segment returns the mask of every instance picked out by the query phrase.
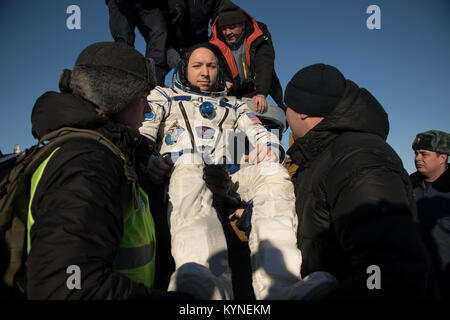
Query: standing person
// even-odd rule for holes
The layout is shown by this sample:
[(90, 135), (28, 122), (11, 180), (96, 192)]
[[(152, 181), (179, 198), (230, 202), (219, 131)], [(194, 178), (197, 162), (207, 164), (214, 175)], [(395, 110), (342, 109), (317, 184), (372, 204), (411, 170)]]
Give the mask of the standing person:
[(262, 114), (267, 107), (267, 102), (266, 97), (270, 94), (279, 107), (284, 108), (281, 85), (274, 68), (275, 52), (269, 31), (266, 25), (257, 21), (251, 16), (229, 0), (223, 0), (218, 13), (218, 17), (214, 21), (212, 26), (210, 42), (220, 49), (225, 67), (225, 75), (230, 96), (243, 97), (249, 97), (253, 99), (255, 110)]
[(146, 43), (146, 50), (145, 57), (152, 59), (155, 65), (155, 70), (157, 85), (164, 86), (167, 65), (166, 60), (166, 51), (168, 32), (168, 28), (165, 16), (165, 12), (167, 9), (167, 5), (166, 1), (160, 0), (105, 0), (109, 10), (109, 23), (110, 29), (113, 39), (117, 42), (124, 43), (134, 48), (135, 36), (135, 28), (138, 28)]
[(327, 285), (334, 285), (334, 280), (330, 275), (318, 273), (304, 281), (300, 280), (301, 253), (297, 248), (295, 231), (297, 223), (295, 214), (293, 186), (286, 171), (277, 161), (276, 152), (279, 142), (276, 136), (264, 128), (245, 103), (226, 97), (226, 87), (220, 74), (219, 61), (210, 44), (204, 43), (188, 49), (174, 76), (173, 88), (155, 88), (147, 98), (154, 111), (148, 115), (140, 132), (153, 141), (161, 138), (160, 156), (150, 160), (149, 173), (156, 181), (160, 181), (171, 171), (169, 189), (169, 207), (170, 231), (172, 239), (172, 253), (176, 266), (169, 289), (189, 292), (193, 295), (203, 299), (229, 299), (233, 297), (226, 241), (216, 210), (221, 211), (220, 207), (213, 208), (213, 194), (207, 187), (203, 179), (205, 164), (223, 164), (223, 157), (229, 159), (230, 145), (227, 140), (239, 129), (246, 133), (254, 149), (249, 155), (249, 165), (232, 174), (227, 173), (225, 178), (229, 185), (234, 184), (243, 200), (227, 196), (228, 189), (221, 194), (222, 202), (232, 203), (232, 211), (239, 209), (247, 212), (252, 226), (249, 232), (249, 245), (252, 256), (253, 288), (257, 299), (317, 298)]
[(416, 201), (422, 237), (431, 257), (436, 273), (441, 296), (446, 300), (450, 299), (450, 172), (448, 168), (448, 160), (450, 152), (450, 134), (448, 133), (436, 130), (432, 130), (417, 134), (412, 146), (415, 153), (415, 164), (417, 171), (410, 176), (413, 187), (414, 195)]
[(299, 168), (293, 179), (295, 187), (297, 213), (299, 217), (298, 244), (303, 256), (302, 273), (306, 274), (319, 270), (327, 271), (335, 276), (340, 284), (330, 297), (344, 298), (375, 298), (424, 297), (427, 293), (430, 268), (427, 255), (413, 219), (415, 207), (410, 183), (401, 161), (393, 149), (386, 143), (389, 127), (387, 114), (379, 103), (367, 90), (360, 88), (350, 80), (346, 80), (339, 70), (329, 65), (316, 64), (304, 68), (295, 74), (288, 84), (285, 91), (286, 117), (295, 138), (294, 143), (287, 152)]
[[(28, 299), (161, 299), (171, 297), (152, 288), (154, 281), (155, 257), (155, 229), (148, 202), (148, 195), (128, 178), (136, 176), (134, 152), (141, 138), (138, 130), (150, 108), (145, 97), (155, 85), (154, 75), (148, 61), (138, 52), (125, 44), (104, 42), (92, 44), (82, 51), (76, 61), (73, 71), (65, 70), (60, 80), (61, 93), (47, 92), (37, 99), (31, 116), (33, 136), (39, 139), (51, 132), (67, 127), (97, 131), (98, 140), (81, 138), (68, 141), (54, 151), (36, 170), (31, 181), (31, 196), (28, 218), (28, 253), (26, 273), (27, 279), (26, 292)], [(79, 268), (79, 286), (72, 290), (68, 286), (68, 267)], [(101, 141), (109, 141), (122, 151), (123, 159), (106, 147)]]
[(168, 20), (169, 24), (169, 39), (168, 46), (175, 48), (181, 57), (188, 48), (197, 44), (208, 41), (208, 29), (210, 21), (212, 22), (216, 17), (222, 0), (169, 0), (168, 3), (169, 16)]

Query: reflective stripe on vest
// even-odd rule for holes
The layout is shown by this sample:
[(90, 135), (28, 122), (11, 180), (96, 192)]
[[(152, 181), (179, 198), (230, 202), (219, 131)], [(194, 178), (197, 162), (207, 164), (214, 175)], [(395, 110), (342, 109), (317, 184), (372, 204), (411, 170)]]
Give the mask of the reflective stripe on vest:
[[(146, 193), (139, 187), (139, 207), (136, 207), (134, 199), (131, 200), (123, 221), (123, 232), (120, 245), (113, 267), (117, 271), (121, 273), (137, 283), (143, 284), (148, 287), (152, 287), (154, 282), (155, 262), (156, 247), (155, 246), (155, 228), (153, 219), (150, 211), (148, 197)], [(31, 210), (32, 201), (38, 184), (49, 160), (59, 148), (56, 148), (47, 159), (43, 161), (33, 174), (31, 181), (30, 198), (28, 211), (27, 232), (27, 252), (29, 255), (31, 248), (30, 231), (34, 221)]]

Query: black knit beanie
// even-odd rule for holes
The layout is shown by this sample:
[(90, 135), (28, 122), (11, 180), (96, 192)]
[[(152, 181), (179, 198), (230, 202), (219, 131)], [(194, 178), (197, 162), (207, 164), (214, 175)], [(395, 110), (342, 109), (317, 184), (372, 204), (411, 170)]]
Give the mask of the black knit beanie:
[(221, 27), (227, 25), (237, 24), (245, 21), (246, 17), (242, 9), (229, 0), (224, 0), (221, 5), (218, 12), (218, 26)]
[(145, 59), (143, 55), (133, 48), (125, 44), (110, 42), (101, 42), (90, 45), (81, 52), (76, 61), (72, 72), (66, 69), (62, 72), (59, 85), (62, 92), (71, 92), (76, 95), (80, 96), (89, 101), (101, 109), (106, 114), (114, 114), (123, 110), (136, 96), (139, 92), (148, 92), (155, 87), (155, 76), (153, 62), (149, 59)]
[(341, 72), (336, 68), (332, 66), (323, 64), (314, 64), (302, 69), (295, 74), (286, 87), (284, 101), (286, 106), (298, 113), (314, 117), (325, 117), (333, 110), (343, 95), (345, 88), (345, 79)]

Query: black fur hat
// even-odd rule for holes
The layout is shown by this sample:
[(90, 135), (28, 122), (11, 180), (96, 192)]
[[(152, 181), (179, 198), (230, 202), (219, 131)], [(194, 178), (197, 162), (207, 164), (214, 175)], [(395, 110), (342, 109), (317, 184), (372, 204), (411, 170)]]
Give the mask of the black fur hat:
[(91, 45), (84, 49), (77, 58), (73, 71), (65, 69), (61, 74), (59, 82), (59, 87), (62, 92), (69, 92), (82, 97), (100, 108), (106, 114), (114, 114), (119, 112), (125, 108), (136, 96), (139, 92), (148, 92), (155, 87), (156, 82), (155, 77), (154, 66), (151, 59), (146, 59), (143, 55), (133, 48), (125, 44), (110, 42), (99, 42)]
[(449, 133), (437, 130), (431, 130), (417, 134), (412, 146), (413, 150), (417, 150), (422, 149), (444, 154), (450, 155), (450, 135)]

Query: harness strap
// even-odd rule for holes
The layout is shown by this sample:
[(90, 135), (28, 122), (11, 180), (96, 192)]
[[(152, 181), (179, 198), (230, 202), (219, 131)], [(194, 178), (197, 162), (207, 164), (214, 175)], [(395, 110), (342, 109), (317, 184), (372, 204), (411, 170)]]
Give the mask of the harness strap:
[(195, 141), (192, 129), (184, 107), (181, 101), (179, 103), (180, 109), (181, 111), (186, 124), (187, 129), (189, 134), (192, 146), (192, 150), (195, 150)]

